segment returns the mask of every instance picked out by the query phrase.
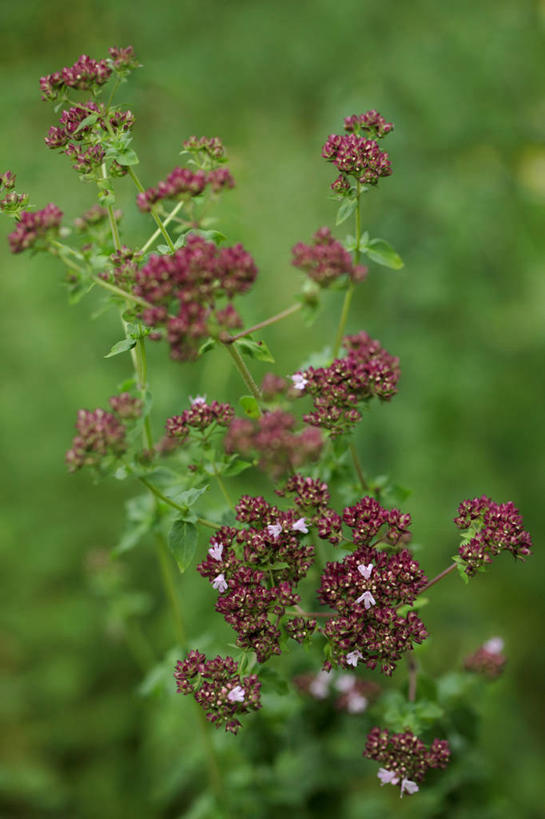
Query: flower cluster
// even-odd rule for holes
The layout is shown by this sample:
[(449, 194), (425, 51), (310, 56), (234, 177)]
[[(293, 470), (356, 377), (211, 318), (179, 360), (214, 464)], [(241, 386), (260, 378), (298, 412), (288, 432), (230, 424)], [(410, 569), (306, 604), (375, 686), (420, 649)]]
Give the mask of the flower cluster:
[[(251, 256), (240, 244), (219, 249), (215, 244), (191, 233), (187, 239), (186, 245), (171, 255), (152, 255), (146, 264), (136, 272), (135, 294), (149, 302), (151, 306), (143, 311), (142, 318), (145, 323), (155, 328), (166, 327), (167, 338), (170, 344), (172, 357), (178, 360), (190, 360), (196, 357), (200, 341), (209, 335), (209, 322), (218, 297), (223, 296), (230, 300), (237, 294), (246, 292), (252, 285), (257, 275), (257, 268)], [(168, 313), (174, 299), (178, 301), (178, 311), (175, 316)], [(226, 317), (232, 322), (232, 312)], [(217, 323), (220, 311), (215, 317)]]
[(42, 93), (42, 99), (54, 101), (60, 96), (66, 95), (69, 89), (91, 91), (96, 94), (104, 84), (108, 82), (114, 70), (123, 77), (138, 64), (134, 58), (133, 48), (130, 46), (125, 48), (113, 47), (109, 49), (109, 58), (98, 60), (93, 59), (85, 55), (81, 55), (75, 63), (58, 71), (40, 78), (40, 86)]
[(299, 432), (295, 432), (296, 418), (290, 413), (279, 409), (263, 413), (256, 421), (246, 418), (233, 420), (226, 435), (225, 446), (227, 452), (236, 452), (246, 455), (257, 453), (259, 460), (259, 467), (276, 478), (283, 474), (319, 457), (323, 444), (322, 436), (319, 431), (310, 427), (305, 427)]
[(224, 724), (226, 731), (236, 734), (241, 726), (238, 716), (261, 708), (260, 694), (261, 684), (255, 674), (241, 678), (237, 664), (232, 657), (218, 657), (208, 661), (205, 655), (193, 649), (184, 661), (178, 661), (174, 675), (177, 685), (177, 693), (192, 694), (196, 701), (206, 712), (206, 718), (218, 728)]
[(55, 204), (51, 203), (44, 208), (35, 212), (29, 211), (23, 211), (20, 216), (15, 230), (10, 233), (8, 237), (11, 252), (15, 254), (33, 247), (40, 248), (39, 240), (43, 239), (47, 245), (47, 239), (57, 235), (63, 215), (62, 211)]
[(377, 139), (383, 138), (394, 129), (393, 123), (389, 123), (375, 110), (370, 110), (363, 114), (345, 117), (344, 122), (345, 131), (354, 133), (365, 132), (367, 136)]
[(394, 545), (407, 542), (410, 538), (411, 515), (407, 513), (402, 513), (397, 509), (384, 509), (380, 503), (370, 496), (365, 496), (353, 506), (345, 508), (343, 514), (343, 519), (346, 525), (352, 529), (352, 539), (356, 546), (365, 546), (376, 545), (379, 541)]
[(105, 132), (110, 131), (116, 133), (130, 130), (134, 124), (134, 116), (130, 110), (123, 112), (115, 110), (107, 112), (103, 104), (99, 105), (92, 101), (88, 101), (83, 104), (74, 106), (62, 112), (60, 119), (60, 127), (52, 126), (44, 140), (46, 145), (52, 149), (66, 147), (72, 139), (77, 142), (84, 141), (88, 138), (96, 124)]
[(493, 557), (503, 551), (509, 551), (517, 559), (524, 560), (531, 552), (532, 542), (530, 534), (524, 530), (522, 518), (518, 510), (512, 502), (498, 504), (485, 496), (464, 501), (458, 507), (458, 515), (454, 521), (458, 528), (468, 532), (459, 548), (459, 560), (465, 567), (466, 575), (471, 576), (491, 562)]
[(303, 271), (314, 281), (322, 287), (327, 287), (333, 282), (343, 276), (347, 276), (354, 282), (362, 281), (368, 272), (365, 266), (358, 264), (354, 265), (349, 254), (340, 242), (334, 239), (329, 228), (323, 226), (314, 235), (312, 245), (307, 245), (301, 242), (297, 243), (292, 249), (293, 257), (292, 264)]
[[(301, 543), (301, 536), (309, 532), (306, 520), (294, 510), (283, 511), (269, 504), (261, 497), (243, 496), (236, 507), (237, 520), (251, 525), (246, 528), (221, 527), (211, 538), (207, 559), (197, 566), (198, 572), (209, 580), (219, 594), (215, 608), (238, 633), (237, 646), (255, 651), (258, 662), (264, 662), (274, 654), (280, 654), (280, 622), (286, 613), (286, 608), (297, 605), (300, 598), (293, 588), (306, 574), (313, 561), (315, 547)], [(285, 623), (287, 634), (301, 643), (316, 627), (315, 621), (288, 617)]]
[(450, 758), (450, 748), (447, 740), (434, 739), (429, 749), (416, 735), (409, 731), (391, 735), (388, 730), (374, 727), (368, 735), (363, 755), (378, 762), (382, 765), (377, 774), (382, 786), (383, 784), (400, 785), (400, 797), (405, 793), (412, 795), (419, 790), (418, 783), (422, 781), (430, 768), (445, 768)]
[[(80, 216), (74, 219), (74, 226), (80, 233), (88, 230), (91, 228), (103, 225), (108, 221), (108, 213), (107, 209), (98, 204), (94, 204)], [(117, 223), (122, 217), (122, 210), (114, 210), (114, 217)]]
[(333, 691), (336, 695), (335, 705), (337, 709), (352, 714), (364, 713), (370, 702), (377, 697), (381, 688), (374, 682), (357, 678), (354, 674), (348, 673), (335, 674), (335, 672), (322, 670), (317, 674), (303, 674), (296, 677), (294, 682), (301, 692), (307, 694), (316, 700), (326, 700)]
[(227, 168), (218, 168), (208, 171), (198, 170), (194, 172), (187, 168), (183, 168), (176, 166), (165, 180), (159, 182), (156, 187), (151, 187), (137, 195), (136, 201), (139, 208), (142, 212), (149, 212), (154, 205), (165, 199), (173, 199), (198, 196), (208, 185), (215, 193), (234, 187), (234, 180)]
[(289, 478), (283, 488), (275, 490), (278, 495), (283, 496), (287, 494), (294, 495), (294, 503), (316, 528), (319, 537), (336, 545), (342, 540), (342, 519), (329, 505), (330, 495), (328, 487), (325, 482), (296, 473)]
[(507, 660), (503, 654), (504, 642), (500, 637), (496, 637), (489, 640), (476, 650), (476, 652), (465, 659), (464, 668), (468, 671), (478, 673), (490, 679), (494, 679), (500, 676), (505, 667)]
[(336, 359), (328, 367), (316, 368), (311, 367), (293, 376), (294, 383), (300, 394), (308, 394), (313, 397), (314, 411), (304, 416), (304, 420), (311, 425), (330, 429), (332, 437), (347, 432), (362, 418), (358, 405), (375, 397), (382, 401), (389, 401), (397, 391), (397, 382), (400, 374), (399, 359), (390, 355), (377, 341), (372, 339), (363, 331), (356, 335), (345, 337), (343, 344), (348, 353), (343, 357)]
[(0, 175), (0, 210), (5, 213), (16, 218), (22, 210), (26, 207), (29, 198), (27, 194), (19, 194), (14, 189), (16, 176), (12, 171), (8, 170)]
[(321, 602), (335, 609), (338, 615), (326, 621), (324, 632), (329, 641), (329, 658), (324, 668), (356, 666), (360, 660), (373, 670), (379, 663), (383, 673), (390, 676), (402, 654), (427, 637), (425, 627), (413, 610), (402, 616), (397, 610), (403, 605), (411, 605), (427, 583), (427, 579), (410, 552), (405, 549), (391, 556), (368, 545), (386, 522), (389, 534), (394, 542), (405, 532), (409, 522), (398, 510), (385, 510), (372, 498), (364, 498), (358, 505), (344, 509), (344, 522), (353, 529), (357, 549), (340, 561), (327, 563), (321, 579), (318, 595)]
[(98, 466), (108, 455), (116, 458), (123, 454), (127, 448), (125, 423), (139, 418), (142, 412), (142, 401), (125, 392), (111, 398), (109, 402), (113, 412), (109, 412), (99, 408), (92, 411), (82, 409), (78, 411), (76, 426), (78, 434), (74, 437), (71, 448), (66, 454), (65, 460), (71, 473), (85, 466)]
[(197, 163), (202, 166), (209, 165), (214, 166), (226, 162), (225, 149), (221, 140), (217, 137), (201, 137), (191, 136), (183, 142), (184, 153), (190, 153), (194, 156)]
[(168, 418), (166, 422), (167, 435), (179, 443), (183, 443), (187, 438), (192, 430), (203, 432), (213, 425), (228, 427), (234, 416), (234, 409), (227, 403), (220, 403), (216, 401), (206, 404), (206, 397), (198, 396), (191, 400), (191, 407), (179, 415)]
[(353, 177), (364, 185), (376, 185), (379, 178), (391, 175), (392, 171), (389, 156), (386, 152), (381, 151), (375, 139), (369, 139), (359, 135), (360, 130), (380, 139), (393, 129), (393, 125), (387, 122), (375, 111), (369, 111), (365, 114), (352, 116), (345, 119), (345, 129), (350, 132), (342, 135), (330, 134), (322, 149), (322, 157), (333, 163), (340, 172), (340, 177), (330, 186), (339, 194), (351, 194), (349, 177)]

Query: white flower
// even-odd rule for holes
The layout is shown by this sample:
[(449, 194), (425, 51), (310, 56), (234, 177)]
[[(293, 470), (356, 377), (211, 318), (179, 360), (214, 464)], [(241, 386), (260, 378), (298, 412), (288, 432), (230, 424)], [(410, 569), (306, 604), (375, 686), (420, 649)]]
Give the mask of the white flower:
[(226, 591), (228, 587), (228, 583), (226, 581), (223, 573), (221, 573), (213, 579), (212, 584), (213, 588), (219, 591), (220, 593)]
[(365, 608), (368, 609), (372, 606), (376, 605), (376, 602), (371, 592), (370, 591), (366, 591), (355, 601), (357, 605), (363, 601)]
[(206, 396), (202, 396), (198, 395), (194, 398), (191, 396), (189, 396), (189, 399), (192, 406), (206, 403)]
[(363, 659), (363, 656), (359, 650), (355, 650), (346, 655), (345, 659), (347, 664), (356, 667), (359, 659)]
[(359, 564), (357, 568), (358, 568), (358, 570), (364, 578), (364, 579), (368, 580), (370, 577), (374, 567), (372, 563), (371, 563), (366, 566), (363, 564)]
[(309, 685), (309, 691), (315, 698), (320, 699), (326, 698), (329, 692), (329, 679), (331, 675), (331, 672), (325, 671), (320, 671), (313, 679)]
[(300, 532), (304, 534), (308, 533), (308, 528), (306, 524), (306, 519), (303, 517), (298, 519), (295, 523), (292, 524), (292, 530)]
[(403, 778), (401, 782), (400, 798), (402, 798), (404, 791), (410, 795), (411, 795), (419, 791), (419, 788), (415, 781), (405, 778)]
[(349, 673), (345, 673), (338, 676), (335, 682), (335, 687), (338, 691), (342, 693), (346, 693), (351, 690), (354, 686), (356, 679), (355, 675)]
[(368, 700), (363, 696), (356, 691), (348, 693), (347, 706), (347, 711), (352, 714), (361, 713), (365, 711), (368, 704)]
[(304, 390), (304, 389), (308, 382), (308, 378), (307, 380), (302, 373), (296, 373), (290, 377), (293, 383), (293, 387), (298, 390)]
[(377, 774), (382, 786), (385, 784), (391, 784), (396, 785), (399, 781), (398, 775), (394, 772), (389, 771), (384, 768), (380, 768)]
[(227, 699), (231, 702), (243, 702), (245, 699), (245, 691), (239, 684), (232, 689), (228, 692)]
[(278, 538), (282, 531), (282, 525), (278, 523), (276, 524), (271, 524), (266, 527), (267, 532), (271, 538)]
[(499, 654), (503, 651), (504, 645), (504, 640), (500, 637), (494, 637), (483, 644), (483, 649), (489, 653), (494, 654)]
[(210, 540), (210, 547), (208, 551), (209, 555), (214, 559), (218, 561), (222, 560), (223, 545), (214, 540)]

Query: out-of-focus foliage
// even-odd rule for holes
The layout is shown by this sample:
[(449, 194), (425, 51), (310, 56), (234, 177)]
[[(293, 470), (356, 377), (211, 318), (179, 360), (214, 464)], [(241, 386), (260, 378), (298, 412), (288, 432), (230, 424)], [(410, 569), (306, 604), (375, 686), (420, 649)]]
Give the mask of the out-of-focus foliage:
[[(397, 126), (388, 143), (395, 174), (364, 199), (363, 229), (390, 238), (407, 263), (401, 272), (375, 268), (354, 304), (348, 330), (365, 329), (401, 358), (402, 378), (397, 400), (366, 415), (358, 437), (369, 474), (387, 473), (414, 491), (405, 506), (414, 516), (420, 560), (430, 575), (444, 568), (457, 540), (452, 520), (459, 500), (484, 493), (517, 504), (536, 543), (535, 554), (526, 568), (503, 559), (467, 588), (452, 577), (435, 589), (425, 619), (433, 637), (425, 659), (431, 673), (461, 664), (462, 657), (493, 634), (503, 634), (510, 664), (484, 704), (479, 757), (462, 759), (438, 789), (465, 782), (448, 808), (448, 817), (491, 819), (542, 815), (543, 663), (543, 537), (545, 286), (545, 99), (541, 72), (545, 40), (544, 2), (501, 0), (450, 4), (309, 0), (154, 3), (98, 0), (87, 4), (32, 1), (2, 5), (0, 170), (11, 168), (39, 206), (53, 200), (71, 217), (92, 205), (93, 194), (43, 143), (51, 111), (40, 100), (37, 79), (86, 53), (99, 57), (113, 44), (133, 44), (144, 68), (122, 92), (137, 116), (135, 135), (145, 184), (153, 184), (175, 165), (182, 140), (193, 133), (222, 136), (238, 186), (222, 205), (220, 230), (243, 242), (259, 263), (261, 277), (244, 307), (250, 323), (288, 305), (298, 286), (289, 248), (324, 224), (334, 225), (336, 206), (327, 198), (332, 169), (319, 157), (322, 143), (346, 115), (375, 107)], [(0, 813), (7, 817), (205, 817), (213, 815), (203, 792), (204, 770), (190, 701), (182, 697), (161, 693), (163, 676), (147, 677), (148, 698), (141, 695), (142, 673), (173, 648), (168, 612), (139, 591), (159, 583), (151, 543), (108, 568), (103, 554), (118, 541), (125, 489), (66, 474), (63, 462), (77, 408), (100, 406), (127, 372), (124, 356), (103, 360), (119, 333), (113, 313), (90, 322), (91, 301), (69, 308), (51, 260), (9, 257), (6, 244), (1, 256), (4, 341), (2, 355), (2, 666), (3, 751), (0, 761)], [(290, 698), (274, 694), (238, 737), (213, 736), (243, 816), (386, 816), (437, 816), (437, 788), (401, 802), (377, 784), (374, 767), (361, 759), (366, 721), (313, 707), (298, 715)], [(241, 390), (216, 349), (194, 366), (173, 364), (159, 347), (151, 350), (150, 373), (160, 417), (179, 411), (190, 393), (235, 400)], [(179, 581), (193, 644), (213, 652), (232, 637), (213, 610), (214, 596), (205, 582), (185, 574)], [(316, 346), (316, 334), (295, 317), (263, 334), (281, 368), (292, 373)], [(129, 239), (148, 222), (132, 207), (130, 180), (120, 181)], [(333, 334), (342, 296), (337, 293), (318, 323), (319, 335)], [(251, 362), (258, 375), (269, 365)]]

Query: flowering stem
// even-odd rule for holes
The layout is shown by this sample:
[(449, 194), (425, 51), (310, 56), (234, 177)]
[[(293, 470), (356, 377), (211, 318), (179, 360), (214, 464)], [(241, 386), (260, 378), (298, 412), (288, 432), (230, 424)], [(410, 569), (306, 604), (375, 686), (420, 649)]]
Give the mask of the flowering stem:
[(350, 443), (350, 450), (355, 469), (359, 479), (363, 491), (369, 491), (369, 486), (365, 478), (357, 452), (356, 448), (354, 443)]
[(232, 500), (222, 479), (219, 473), (214, 469), (214, 474), (218, 483), (220, 489), (227, 503), (231, 510), (234, 510), (234, 506)]
[(453, 562), (448, 568), (444, 570), (440, 573), (434, 578), (425, 585), (421, 591), (422, 592), (426, 591), (426, 590), (446, 576), (458, 567)]
[(412, 654), (409, 654), (407, 658), (408, 667), (409, 675), (409, 679), (408, 698), (409, 702), (414, 702), (416, 698), (417, 677), (417, 673), (418, 669), (416, 661)]
[[(165, 227), (175, 218), (177, 214), (184, 205), (184, 200), (180, 201), (162, 222), (163, 226)], [(147, 251), (153, 244), (161, 234), (161, 229), (157, 227), (157, 229), (148, 240), (145, 244), (140, 250), (140, 254), (146, 253)]]
[(224, 348), (229, 352), (240, 374), (246, 385), (256, 400), (256, 401), (260, 402), (262, 399), (261, 393), (251, 374), (235, 346), (227, 343), (223, 343)]
[[(152, 216), (171, 251), (175, 253), (175, 248), (171, 238), (163, 223), (155, 210), (154, 206), (150, 206), (150, 211)], [(128, 172), (140, 193), (145, 192), (145, 189), (132, 167), (133, 166), (128, 166)]]
[[(108, 215), (111, 232), (115, 250), (121, 250), (121, 242), (117, 223), (112, 205), (107, 205), (106, 208)], [(103, 179), (108, 179), (106, 164), (103, 162), (101, 167)]]
[[(147, 487), (149, 491), (162, 501), (186, 515), (187, 515), (187, 507), (183, 507), (179, 505), (174, 501), (165, 495), (145, 478), (139, 476), (139, 481)], [(216, 530), (222, 527), (221, 525), (203, 518), (198, 517), (196, 522), (201, 525)]]
[[(139, 387), (144, 403), (148, 387), (147, 382), (147, 362), (145, 344), (145, 339), (142, 337), (137, 339), (135, 355), (135, 361), (138, 374)], [(145, 444), (149, 450), (153, 450), (153, 437), (152, 433), (150, 416), (149, 411), (145, 414), (144, 423), (144, 440)]]
[(225, 344), (231, 344), (239, 339), (247, 336), (258, 330), (275, 323), (293, 314), (302, 308), (302, 303), (297, 303), (275, 315), (254, 325), (247, 329), (225, 339)]
[[(349, 286), (346, 293), (337, 332), (333, 354), (333, 359), (337, 358), (341, 345), (347, 319), (354, 291), (354, 283), (350, 282)], [(359, 246), (361, 235), (360, 212), (360, 203), (361, 187), (359, 179), (356, 184), (355, 230), (354, 264), (358, 264), (360, 252)]]

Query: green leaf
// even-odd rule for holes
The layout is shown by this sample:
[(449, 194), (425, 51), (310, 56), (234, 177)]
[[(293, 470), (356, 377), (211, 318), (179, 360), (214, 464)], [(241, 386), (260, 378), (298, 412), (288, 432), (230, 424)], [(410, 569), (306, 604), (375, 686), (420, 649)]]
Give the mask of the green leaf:
[(125, 553), (135, 547), (140, 541), (152, 528), (155, 522), (155, 503), (153, 497), (147, 493), (144, 495), (138, 496), (127, 501), (125, 505), (126, 511), (126, 524), (121, 539), (114, 549), (113, 554), (118, 555)]
[(199, 348), (198, 353), (198, 357), (209, 351), (213, 349), (216, 345), (216, 340), (212, 338), (208, 338)]
[(243, 395), (239, 400), (239, 402), (247, 416), (254, 419), (259, 418), (261, 413), (259, 407), (257, 400), (253, 396), (247, 395)]
[(233, 477), (245, 471), (253, 466), (253, 462), (243, 460), (234, 454), (225, 467), (220, 473), (226, 477)]
[(194, 505), (201, 495), (209, 489), (209, 483), (204, 486), (197, 488), (192, 488), (178, 492), (174, 491), (165, 491), (165, 495), (176, 501), (180, 505), (189, 508)]
[(104, 358), (109, 358), (115, 356), (132, 349), (136, 346), (136, 341), (130, 338), (126, 338), (119, 341), (113, 345), (109, 353)]
[(195, 229), (191, 232), (209, 241), (211, 241), (218, 245), (223, 241), (227, 241), (227, 236), (221, 232), (217, 230), (211, 229), (209, 230)]
[(275, 360), (265, 342), (263, 341), (256, 342), (248, 338), (242, 338), (233, 343), (242, 354), (254, 359), (270, 363), (275, 363)]
[(336, 225), (340, 225), (350, 217), (353, 213), (356, 207), (356, 199), (345, 199), (340, 206), (337, 212), (336, 221)]
[(79, 125), (75, 131), (74, 135), (78, 133), (83, 129), (96, 123), (98, 119), (98, 114), (94, 113), (96, 114), (91, 114), (84, 118)]
[(459, 554), (452, 556), (452, 561), (456, 564), (457, 570), (459, 575), (465, 584), (469, 584), (470, 576), (466, 572), (466, 563)]
[(399, 255), (385, 240), (376, 238), (369, 241), (363, 248), (360, 246), (361, 251), (365, 253), (374, 261), (379, 264), (395, 270), (401, 269), (405, 264)]
[(179, 568), (182, 573), (190, 566), (195, 554), (198, 540), (198, 529), (196, 525), (181, 518), (177, 518), (172, 525), (168, 535), (168, 546), (176, 561)]

